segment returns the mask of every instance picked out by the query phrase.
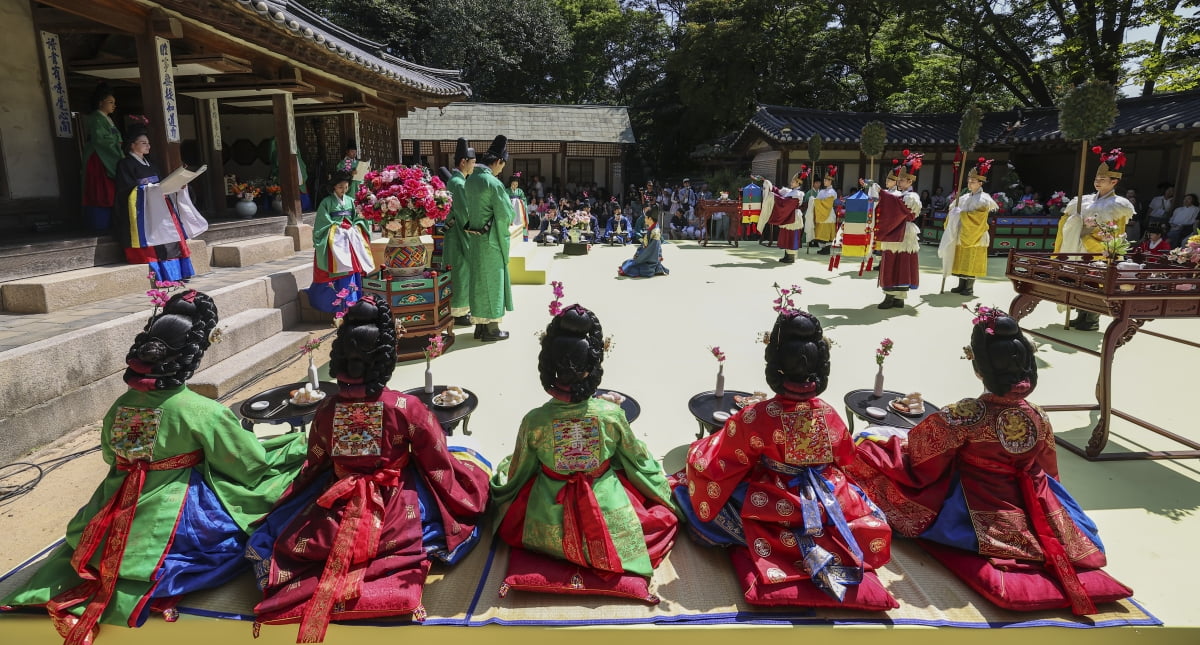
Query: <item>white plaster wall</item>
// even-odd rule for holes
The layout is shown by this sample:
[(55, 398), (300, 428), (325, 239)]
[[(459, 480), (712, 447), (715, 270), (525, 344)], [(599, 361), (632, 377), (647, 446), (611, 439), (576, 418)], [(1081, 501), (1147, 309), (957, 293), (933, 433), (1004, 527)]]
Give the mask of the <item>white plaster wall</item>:
[[(31, 15), (31, 4), (27, 2), (0, 2), (0, 25), (4, 25), (6, 37), (0, 39), (0, 75), (9, 89), (0, 105), (0, 135), (11, 197), (17, 198), (58, 196), (59, 188), (56, 173), (45, 164), (52, 162), (47, 157), (53, 146), (54, 137), (50, 121), (46, 81), (42, 71), (40, 50)], [(40, 158), (42, 163), (30, 163)]]

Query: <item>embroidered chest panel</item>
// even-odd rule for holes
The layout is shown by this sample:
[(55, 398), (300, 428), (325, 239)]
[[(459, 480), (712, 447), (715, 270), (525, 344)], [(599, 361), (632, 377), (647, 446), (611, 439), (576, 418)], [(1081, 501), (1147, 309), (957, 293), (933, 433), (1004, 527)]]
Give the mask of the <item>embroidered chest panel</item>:
[(383, 429), (383, 402), (378, 402), (336, 403), (333, 420), (331, 456), (336, 457), (377, 456), (381, 455), (381, 444)]
[(833, 461), (833, 447), (829, 437), (828, 427), (824, 414), (819, 410), (802, 404), (793, 411), (780, 413), (783, 429), (783, 442), (783, 454), (785, 463), (792, 465), (805, 465), (829, 463)]
[(153, 461), (153, 451), (162, 415), (162, 409), (122, 406), (117, 409), (112, 426), (111, 435), (111, 446), (116, 454), (130, 461)]
[(558, 419), (552, 424), (553, 442), (554, 470), (560, 472), (583, 472), (597, 469), (601, 462), (601, 441), (599, 420), (594, 417)]
[(1019, 409), (1015, 408), (1009, 408), (1001, 411), (997, 416), (994, 430), (997, 438), (1006, 451), (1013, 454), (1021, 454), (1027, 452), (1035, 446), (1038, 440), (1038, 429), (1034, 422)]

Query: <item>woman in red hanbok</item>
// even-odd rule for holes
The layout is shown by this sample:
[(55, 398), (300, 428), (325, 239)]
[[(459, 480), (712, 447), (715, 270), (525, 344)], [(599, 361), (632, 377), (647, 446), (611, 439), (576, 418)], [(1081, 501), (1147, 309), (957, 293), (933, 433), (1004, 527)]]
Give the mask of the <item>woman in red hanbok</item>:
[(419, 400), (384, 387), (395, 365), (394, 323), (387, 304), (369, 296), (349, 307), (331, 350), (331, 370), (341, 389), (335, 400), (321, 403), (310, 431), (308, 461), (282, 503), (268, 518), (265, 527), (252, 537), (248, 556), (255, 561), (265, 598), (255, 608), (260, 623), (300, 622), (298, 642), (321, 642), (330, 621), (411, 615), (415, 621), (424, 618), (421, 597), (431, 558), (453, 564), (477, 543), (479, 517), (487, 503), (490, 466), (473, 452), (447, 447), (447, 437), (430, 411)]
[(882, 513), (841, 469), (854, 459), (854, 445), (843, 421), (832, 407), (817, 397), (827, 386), (830, 367), (828, 346), (818, 320), (806, 312), (782, 309), (769, 336), (766, 351), (766, 380), (776, 396), (738, 411), (718, 432), (691, 445), (685, 474), (676, 475), (675, 493), (690, 518), (693, 535), (709, 545), (728, 546), (750, 603), (890, 609), (898, 604), (882, 587), (873, 570), (889, 561), (891, 532)]
[(1097, 569), (1105, 565), (1105, 554), (1094, 524), (1059, 482), (1053, 433), (1045, 412), (1025, 399), (1038, 382), (1034, 351), (1015, 320), (998, 310), (979, 307), (970, 345), (966, 350), (987, 391), (977, 398), (963, 399), (928, 417), (904, 436), (861, 442), (856, 460), (847, 470), (884, 511), (891, 526), (903, 536), (922, 538), (922, 545), (969, 584), (993, 601), (1009, 609), (1039, 609), (1070, 606), (1074, 614), (1096, 614), (1095, 603), (1126, 598), (1132, 592)]

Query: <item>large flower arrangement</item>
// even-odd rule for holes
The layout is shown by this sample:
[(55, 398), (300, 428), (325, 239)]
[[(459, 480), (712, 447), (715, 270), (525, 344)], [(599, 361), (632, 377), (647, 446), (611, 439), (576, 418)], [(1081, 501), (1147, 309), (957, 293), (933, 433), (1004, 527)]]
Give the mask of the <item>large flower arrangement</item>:
[(1029, 217), (1039, 215), (1043, 212), (1043, 205), (1032, 199), (1024, 199), (1015, 205), (1012, 211), (1013, 215)]
[(1048, 214), (1056, 217), (1061, 215), (1067, 203), (1067, 199), (1063, 191), (1059, 191), (1054, 193), (1045, 205)]
[(440, 178), (432, 176), (428, 168), (421, 166), (390, 165), (381, 170), (368, 172), (355, 198), (356, 203), (365, 219), (381, 224), (385, 230), (394, 233), (407, 233), (415, 221), (422, 228), (428, 228), (436, 222), (443, 221), (450, 211), (452, 197)]
[(246, 200), (255, 200), (261, 193), (260, 187), (251, 182), (237, 183), (233, 188), (233, 192), (239, 199)]
[(1005, 192), (997, 192), (991, 195), (998, 206), (997, 216), (1007, 216), (1010, 212), (1012, 208), (1012, 200)]
[(1192, 235), (1184, 244), (1177, 248), (1170, 251), (1168, 256), (1171, 261), (1181, 264), (1200, 266), (1200, 235)]
[(589, 215), (583, 211), (575, 211), (566, 215), (564, 219), (564, 225), (569, 228), (584, 231), (590, 229), (591, 219)]
[(1129, 243), (1124, 232), (1119, 232), (1119, 227), (1115, 222), (1107, 221), (1099, 221), (1093, 217), (1086, 217), (1083, 224), (1093, 231), (1093, 235), (1101, 241), (1103, 248), (1103, 255), (1108, 259), (1110, 263), (1118, 260), (1129, 251)]

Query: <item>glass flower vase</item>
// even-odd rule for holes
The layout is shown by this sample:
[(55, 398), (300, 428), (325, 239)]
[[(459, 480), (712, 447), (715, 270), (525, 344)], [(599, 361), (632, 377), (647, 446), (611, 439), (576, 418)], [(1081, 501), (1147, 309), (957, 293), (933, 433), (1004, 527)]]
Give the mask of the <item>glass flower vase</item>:
[(884, 381), (883, 368), (882, 364), (879, 364), (877, 374), (875, 375), (873, 395), (876, 398), (882, 398)]
[(434, 383), (430, 365), (428, 362), (424, 375), (424, 393), (432, 394), (434, 390)]
[(725, 390), (725, 378), (723, 372), (723, 364), (719, 365), (719, 366), (715, 389), (714, 390), (714, 397), (720, 398), (724, 396)]

